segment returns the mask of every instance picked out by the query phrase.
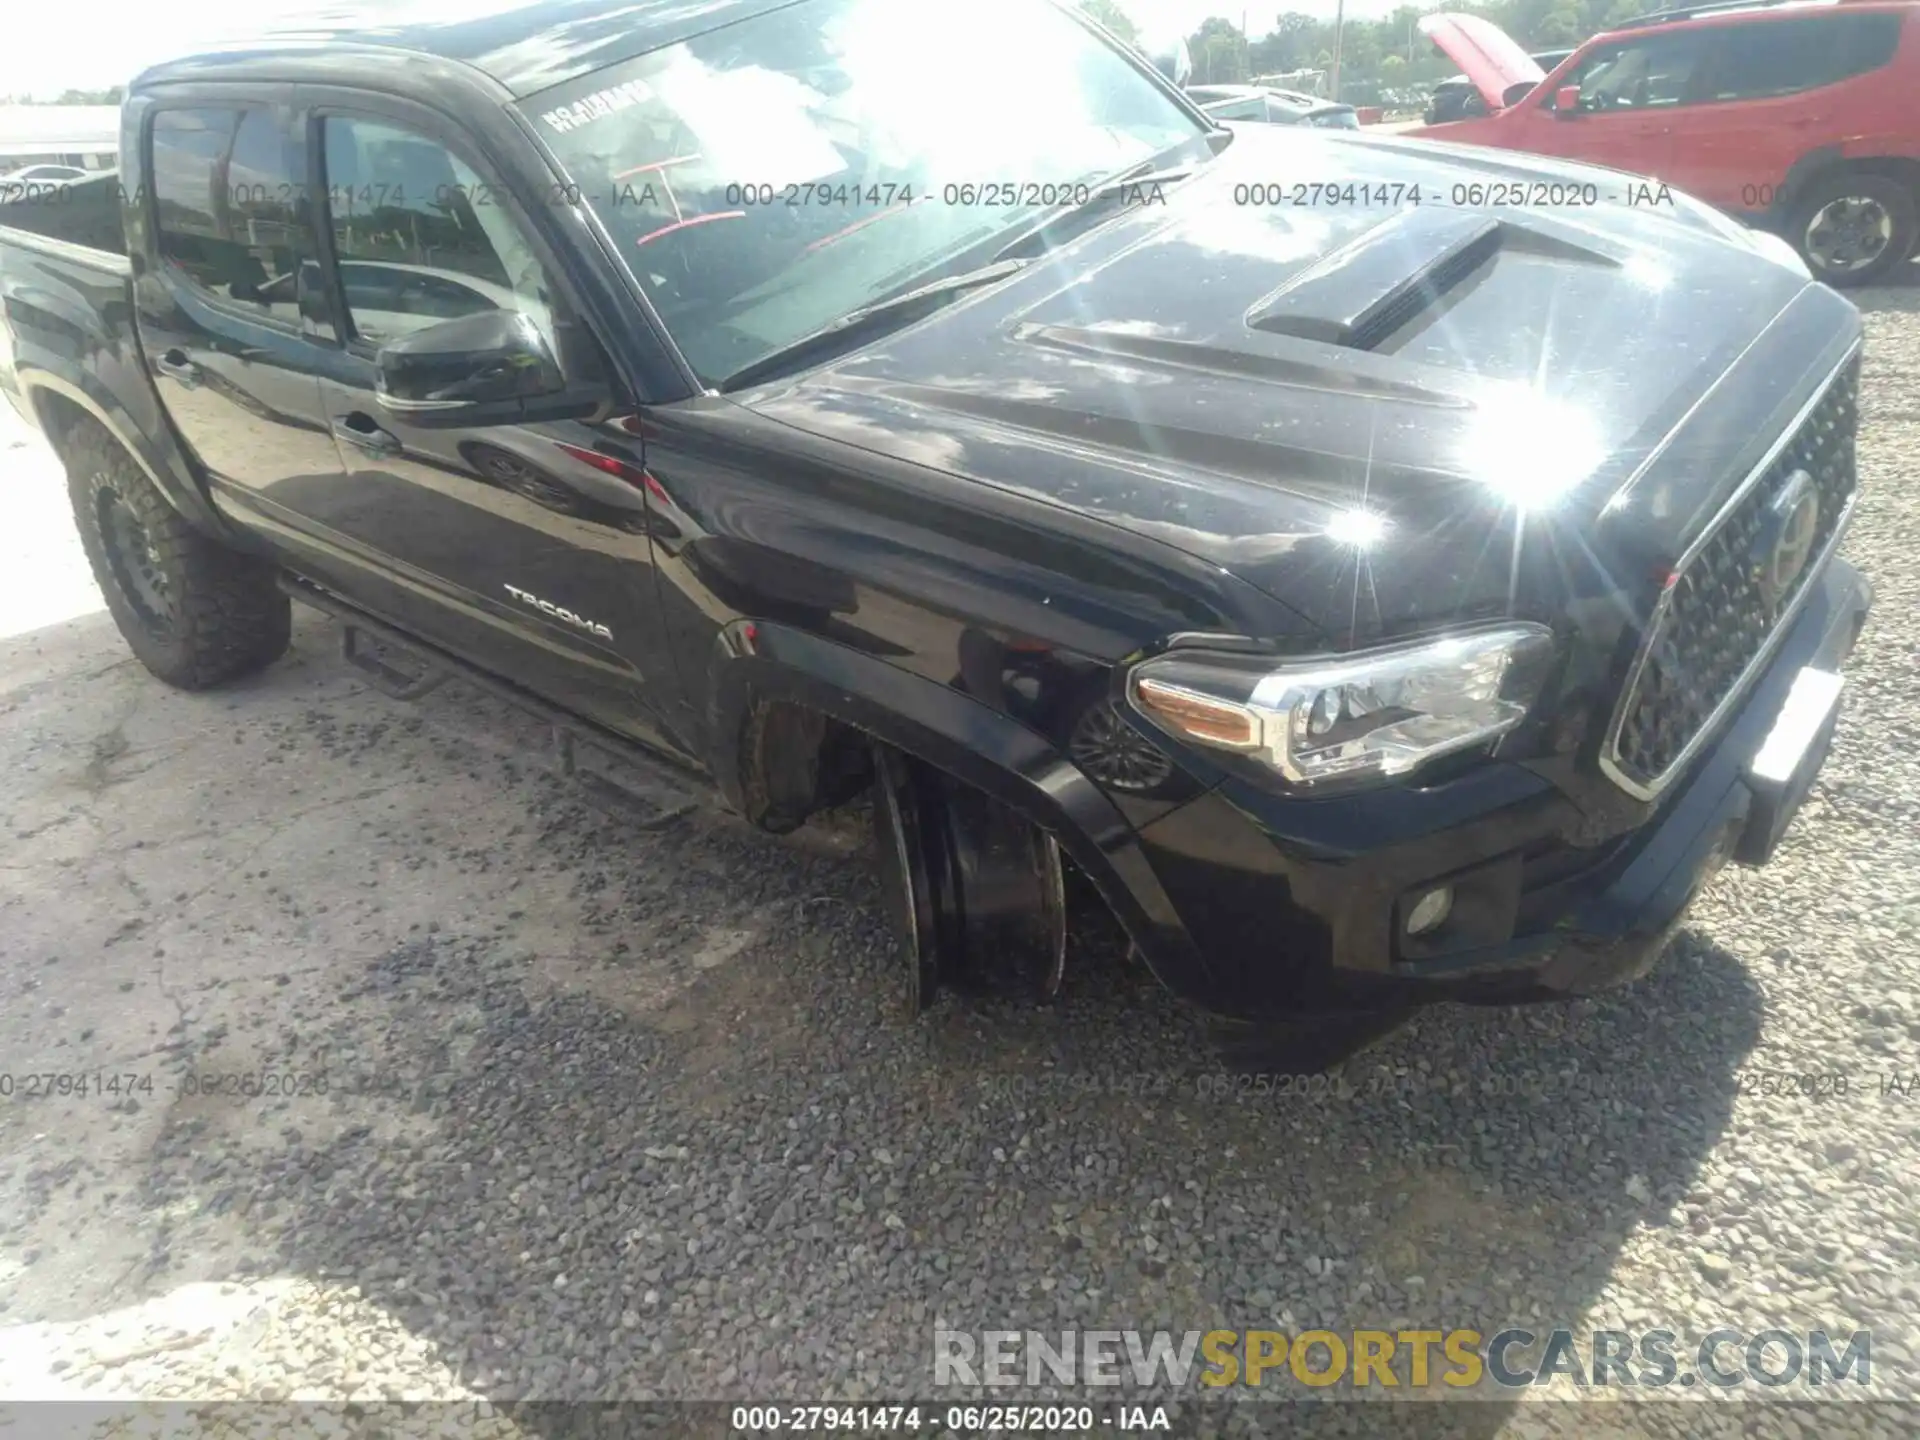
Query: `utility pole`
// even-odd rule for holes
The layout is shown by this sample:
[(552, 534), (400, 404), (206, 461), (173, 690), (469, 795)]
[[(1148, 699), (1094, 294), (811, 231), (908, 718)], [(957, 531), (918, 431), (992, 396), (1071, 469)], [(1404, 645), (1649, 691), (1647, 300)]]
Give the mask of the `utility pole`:
[(1344, 18), (1344, 0), (1337, 0), (1332, 72), (1330, 100), (1338, 102), (1340, 97), (1340, 85), (1342, 41)]

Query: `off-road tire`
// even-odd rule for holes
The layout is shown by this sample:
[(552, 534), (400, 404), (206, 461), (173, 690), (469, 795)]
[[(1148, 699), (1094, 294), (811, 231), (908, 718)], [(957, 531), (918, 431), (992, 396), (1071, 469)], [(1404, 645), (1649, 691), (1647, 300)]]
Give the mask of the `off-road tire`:
[[(1910, 182), (1869, 171), (1837, 170), (1814, 180), (1792, 206), (1786, 237), (1806, 261), (1815, 278), (1835, 287), (1849, 287), (1877, 283), (1913, 253), (1920, 224), (1920, 203)], [(1809, 229), (1824, 210), (1848, 199), (1877, 207), (1890, 224), (1890, 238), (1876, 257), (1855, 269), (1837, 270), (1824, 263), (1817, 247), (1809, 241)]]
[(119, 630), (140, 662), (159, 679), (184, 690), (202, 690), (259, 670), (282, 656), (291, 641), (290, 600), (277, 588), (274, 568), (266, 561), (223, 546), (194, 528), (164, 497), (115, 439), (96, 424), (81, 422), (70, 432), (62, 449), (77, 528), (94, 575)]

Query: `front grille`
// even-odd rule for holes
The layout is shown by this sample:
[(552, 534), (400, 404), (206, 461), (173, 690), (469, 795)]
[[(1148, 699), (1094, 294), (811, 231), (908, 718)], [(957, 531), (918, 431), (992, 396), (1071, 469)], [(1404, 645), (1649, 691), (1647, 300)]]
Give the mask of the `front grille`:
[[(1860, 362), (1857, 354), (1831, 382), (1790, 440), (1742, 494), (1687, 561), (1656, 611), (1637, 671), (1624, 698), (1612, 750), (1613, 765), (1631, 787), (1651, 792), (1662, 785), (1725, 701), (1738, 690), (1783, 619), (1818, 572), (1818, 564), (1842, 522), (1856, 488), (1857, 398)], [(1806, 471), (1819, 504), (1808, 561), (1781, 593), (1770, 593), (1766, 563), (1778, 524), (1772, 506), (1797, 469)]]

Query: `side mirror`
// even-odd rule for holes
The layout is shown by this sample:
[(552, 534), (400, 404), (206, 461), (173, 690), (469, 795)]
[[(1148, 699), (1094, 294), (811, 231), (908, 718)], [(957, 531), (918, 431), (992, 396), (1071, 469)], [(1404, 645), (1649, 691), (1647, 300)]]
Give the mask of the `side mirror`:
[(1581, 90), (1579, 86), (1570, 85), (1561, 87), (1554, 93), (1554, 111), (1562, 118), (1570, 118), (1579, 113), (1579, 105), (1581, 97)]
[(590, 414), (604, 398), (598, 388), (571, 387), (541, 332), (525, 314), (496, 308), (444, 321), (383, 344), (376, 357), (376, 394), (384, 409), (418, 426), (442, 428), (505, 424)]

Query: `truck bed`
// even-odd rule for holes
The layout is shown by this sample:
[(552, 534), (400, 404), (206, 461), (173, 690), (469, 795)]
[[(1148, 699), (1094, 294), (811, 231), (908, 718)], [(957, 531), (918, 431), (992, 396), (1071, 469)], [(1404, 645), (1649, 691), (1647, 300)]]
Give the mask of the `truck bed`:
[[(119, 221), (117, 180), (103, 176), (90, 202), (17, 201), (0, 214), (0, 392), (29, 423), (43, 430), (58, 452), (72, 426), (90, 421), (105, 427), (127, 448), (181, 512), (214, 534), (231, 532), (207, 500), (204, 486), (174, 433), (141, 352), (134, 317), (132, 269)], [(111, 247), (87, 243), (101, 238), (100, 194), (113, 199)], [(15, 222), (39, 223), (39, 231)]]
[(78, 181), (9, 183), (0, 184), (0, 228), (55, 238), (96, 252), (126, 257), (126, 243), (122, 217), (119, 171), (113, 170)]

